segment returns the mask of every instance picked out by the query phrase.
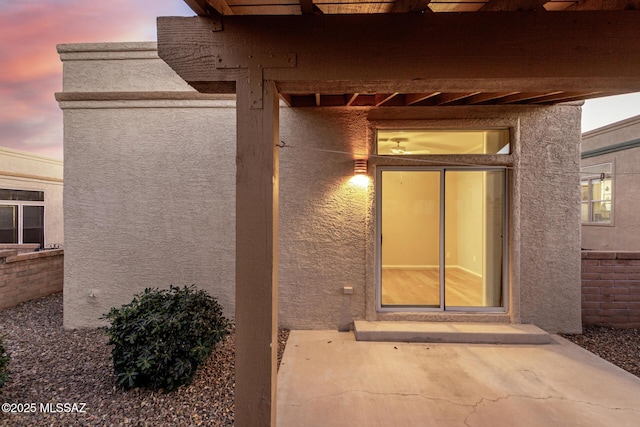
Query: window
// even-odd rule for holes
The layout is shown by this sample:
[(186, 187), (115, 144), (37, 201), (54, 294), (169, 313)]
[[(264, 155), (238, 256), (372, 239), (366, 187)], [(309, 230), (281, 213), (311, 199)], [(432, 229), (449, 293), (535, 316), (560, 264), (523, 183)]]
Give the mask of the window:
[(612, 190), (611, 163), (607, 163), (585, 167), (581, 168), (581, 219), (583, 223), (602, 224), (611, 224), (612, 220)]
[(440, 155), (463, 154), (510, 154), (509, 129), (467, 130), (391, 130), (378, 129), (377, 134), (377, 155)]
[(29, 243), (39, 243), (41, 248), (44, 247), (44, 192), (39, 191), (0, 189), (0, 243), (18, 244)]

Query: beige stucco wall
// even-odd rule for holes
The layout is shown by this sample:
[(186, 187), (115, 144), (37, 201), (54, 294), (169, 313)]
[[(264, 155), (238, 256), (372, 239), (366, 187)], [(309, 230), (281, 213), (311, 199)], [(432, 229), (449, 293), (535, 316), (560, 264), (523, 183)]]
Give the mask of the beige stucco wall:
[[(583, 167), (605, 163), (612, 163), (613, 187), (613, 218), (612, 223), (599, 225), (591, 224), (582, 224), (582, 247), (586, 249), (599, 250), (632, 251), (640, 251), (640, 221), (638, 221), (638, 211), (640, 211), (640, 198), (638, 194), (640, 183), (640, 146), (584, 159), (580, 162)], [(581, 147), (583, 152), (640, 139), (640, 116), (636, 116), (586, 133), (582, 137)]]
[[(402, 313), (417, 319), (531, 322), (552, 331), (577, 332), (580, 328), (580, 231), (579, 227), (578, 156), (580, 107), (572, 106), (555, 107), (333, 108), (309, 109), (280, 108), (280, 138), (286, 145), (280, 151), (279, 299), (280, 325), (290, 328), (336, 328), (343, 310), (348, 310), (353, 318), (379, 319), (391, 317), (376, 310), (376, 204), (374, 178), (378, 167), (395, 162), (370, 156), (369, 161), (370, 184), (365, 187), (352, 184), (353, 157), (372, 152), (376, 127), (510, 127), (513, 139), (513, 154), (505, 157), (456, 156), (438, 159), (441, 163), (454, 161), (509, 166), (509, 286), (507, 314)], [(235, 113), (233, 102), (198, 99), (189, 100), (64, 101), (66, 178), (65, 326), (72, 327), (100, 325), (98, 317), (112, 306), (129, 301), (132, 294), (148, 286), (197, 283), (219, 298), (228, 313), (233, 313), (234, 247)], [(65, 91), (186, 91), (153, 55), (153, 45), (73, 45), (60, 48), (65, 64)], [(353, 295), (344, 297), (343, 287), (353, 287)], [(129, 58), (111, 62), (107, 57), (115, 55)], [(146, 46), (147, 59), (135, 57)], [(116, 65), (119, 71), (102, 71)], [(136, 61), (131, 70), (125, 64)]]
[(191, 90), (157, 58), (154, 43), (145, 44), (83, 45), (60, 46), (59, 50), (64, 61), (65, 92), (121, 91), (138, 93), (137, 99), (105, 101), (62, 101), (60, 105), (64, 112), (65, 162), (65, 231), (66, 235), (64, 323), (66, 327), (90, 327), (103, 324), (99, 317), (113, 307), (129, 302), (133, 294), (147, 288), (194, 284), (218, 298), (228, 315), (233, 315), (235, 262), (234, 246), (235, 210), (235, 109), (225, 101), (194, 99), (145, 99), (145, 95), (160, 90)]
[(0, 148), (0, 188), (39, 191), (44, 191), (45, 195), (45, 246), (57, 244), (62, 247), (64, 243), (63, 214), (63, 162), (60, 160), (5, 148)]

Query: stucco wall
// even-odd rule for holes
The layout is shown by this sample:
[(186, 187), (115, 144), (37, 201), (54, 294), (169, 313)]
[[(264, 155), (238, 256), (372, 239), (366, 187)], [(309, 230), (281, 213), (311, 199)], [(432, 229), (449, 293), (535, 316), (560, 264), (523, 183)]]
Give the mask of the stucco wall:
[(342, 305), (343, 287), (354, 287), (354, 293), (351, 297), (351, 316), (363, 319), (365, 306), (366, 220), (369, 187), (359, 186), (350, 181), (354, 171), (353, 153), (367, 153), (367, 109), (285, 109), (281, 110), (280, 137), (288, 145), (280, 150), (280, 165), (279, 288), (280, 324), (290, 328), (337, 328)]
[(63, 214), (63, 161), (5, 148), (0, 148), (0, 188), (39, 191), (44, 191), (45, 195), (45, 245), (59, 244), (61, 247), (64, 243)]
[(514, 180), (516, 201), (520, 224), (520, 242), (513, 242), (520, 245), (520, 299), (522, 322), (533, 323), (546, 330), (564, 332), (580, 332), (580, 255), (579, 168), (580, 109), (573, 106), (559, 106), (552, 108), (533, 109), (530, 113), (520, 116), (521, 130), (518, 169)]
[[(640, 187), (640, 147), (637, 147), (586, 158), (581, 161), (581, 167), (607, 163), (612, 163), (613, 188), (612, 197), (613, 201), (612, 214), (613, 218), (611, 224), (582, 224), (582, 248), (590, 250), (640, 251), (640, 222), (637, 214), (640, 209), (640, 197), (638, 191)], [(640, 140), (640, 115), (632, 118), (583, 134), (581, 147), (583, 152), (599, 149), (617, 144)]]
[(90, 93), (101, 90), (137, 91), (137, 99), (105, 101), (67, 100), (60, 103), (64, 112), (65, 160), (65, 230), (67, 243), (65, 253), (64, 322), (66, 327), (90, 327), (103, 324), (99, 317), (113, 307), (129, 302), (132, 295), (146, 288), (194, 284), (218, 298), (228, 316), (233, 314), (235, 265), (234, 243), (235, 215), (235, 109), (226, 102), (192, 98), (177, 100), (168, 95), (145, 99), (150, 90), (174, 89), (190, 90), (174, 75), (167, 76), (166, 64), (156, 58), (146, 59), (150, 49), (155, 54), (155, 44), (139, 44), (139, 50), (129, 51), (130, 45), (100, 45), (104, 52), (92, 52), (95, 45), (60, 46), (64, 61), (65, 91)]
[[(580, 247), (578, 175), (579, 105), (557, 107), (460, 107), (280, 109), (280, 139), (286, 144), (280, 151), (279, 293), (280, 325), (290, 328), (336, 328), (345, 308), (353, 318), (381, 319), (386, 317), (376, 312), (376, 273), (375, 188), (373, 180), (365, 187), (352, 184), (354, 156), (373, 152), (376, 127), (508, 127), (512, 130), (513, 154), (506, 156), (456, 156), (435, 158), (436, 164), (471, 163), (509, 167), (508, 312), (464, 315), (445, 313), (416, 314), (418, 319), (530, 322), (552, 331), (573, 332), (580, 331)], [(66, 174), (65, 326), (72, 327), (100, 325), (99, 316), (111, 306), (130, 301), (131, 295), (147, 286), (196, 283), (218, 297), (229, 314), (233, 314), (234, 276), (235, 116), (233, 102), (206, 100), (194, 93), (194, 99), (177, 100), (165, 91), (191, 92), (166, 75), (164, 66), (152, 57), (153, 45), (99, 45), (92, 50), (77, 44), (61, 48), (65, 66), (65, 90), (92, 92), (102, 90), (139, 91), (138, 99), (114, 100), (60, 100), (64, 110)], [(369, 177), (374, 178), (378, 166), (399, 163), (370, 156)], [(353, 287), (348, 308), (344, 303), (343, 287)], [(154, 75), (154, 84), (138, 82)], [(126, 74), (128, 61), (136, 65)], [(119, 71), (101, 72), (116, 65)], [(167, 90), (162, 85), (163, 79), (169, 79)], [(118, 62), (108, 58), (122, 56)]]

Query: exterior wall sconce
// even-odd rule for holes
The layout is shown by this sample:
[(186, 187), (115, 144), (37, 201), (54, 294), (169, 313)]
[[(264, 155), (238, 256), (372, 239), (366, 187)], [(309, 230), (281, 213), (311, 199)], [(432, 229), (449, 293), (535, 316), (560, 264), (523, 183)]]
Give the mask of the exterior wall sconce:
[(367, 173), (367, 160), (365, 159), (356, 159), (354, 162), (354, 175), (366, 175)]

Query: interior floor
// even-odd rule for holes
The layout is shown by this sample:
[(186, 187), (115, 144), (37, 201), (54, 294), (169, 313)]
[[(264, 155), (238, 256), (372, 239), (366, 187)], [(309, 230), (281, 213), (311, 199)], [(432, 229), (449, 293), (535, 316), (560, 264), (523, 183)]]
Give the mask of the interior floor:
[[(423, 306), (432, 306), (439, 307), (440, 300), (439, 267), (411, 269), (397, 268), (382, 268), (382, 305)], [(445, 272), (446, 281), (445, 288), (445, 305), (450, 306), (468, 306), (483, 307), (482, 278), (458, 267), (446, 267)]]

